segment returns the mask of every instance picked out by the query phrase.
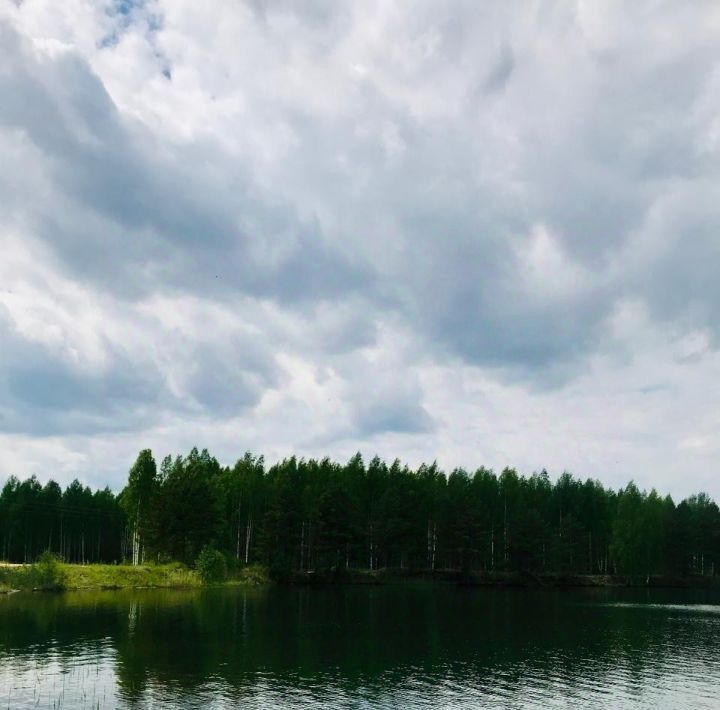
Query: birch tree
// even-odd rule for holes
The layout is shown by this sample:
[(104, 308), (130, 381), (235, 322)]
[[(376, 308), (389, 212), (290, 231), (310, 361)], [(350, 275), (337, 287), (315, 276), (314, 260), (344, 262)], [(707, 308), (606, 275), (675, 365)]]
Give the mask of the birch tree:
[(156, 464), (150, 449), (144, 449), (139, 454), (129, 473), (128, 482), (121, 496), (121, 502), (127, 518), (130, 541), (130, 547), (133, 565), (140, 565), (144, 559), (147, 532), (150, 524), (149, 516), (158, 481)]

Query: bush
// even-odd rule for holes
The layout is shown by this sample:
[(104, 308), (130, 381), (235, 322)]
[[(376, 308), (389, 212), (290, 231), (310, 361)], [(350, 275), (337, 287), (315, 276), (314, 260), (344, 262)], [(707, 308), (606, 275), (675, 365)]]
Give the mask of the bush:
[(210, 546), (205, 546), (201, 551), (196, 562), (196, 569), (204, 583), (208, 583), (221, 582), (227, 577), (227, 564), (224, 555), (216, 549)]
[(60, 590), (64, 588), (66, 584), (66, 575), (61, 566), (59, 558), (51, 552), (47, 551), (42, 553), (38, 559), (36, 564), (31, 567), (31, 572), (33, 579), (33, 587), (38, 589), (49, 590)]
[(241, 583), (249, 585), (258, 586), (267, 584), (270, 580), (267, 569), (263, 566), (258, 564), (253, 564), (240, 569), (237, 578)]
[(66, 575), (58, 558), (50, 552), (44, 552), (33, 565), (0, 568), (0, 587), (16, 590), (63, 590), (66, 585)]

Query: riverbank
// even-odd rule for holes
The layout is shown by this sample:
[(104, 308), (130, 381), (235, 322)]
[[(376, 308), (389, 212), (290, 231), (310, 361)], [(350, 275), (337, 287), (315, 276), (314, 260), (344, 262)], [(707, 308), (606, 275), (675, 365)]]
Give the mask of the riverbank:
[[(205, 586), (197, 571), (178, 563), (137, 565), (112, 565), (94, 564), (84, 565), (55, 562), (50, 564), (20, 565), (0, 565), (0, 594), (17, 591), (102, 590), (138, 589), (146, 588), (179, 589)], [(253, 565), (242, 569), (231, 575), (221, 585), (256, 586), (270, 582), (264, 569), (260, 566)]]
[(94, 589), (162, 588), (184, 588), (201, 586), (202, 582), (196, 572), (178, 564), (154, 565), (84, 565), (60, 564), (61, 569), (65, 576), (64, 589), (69, 590)]
[(463, 572), (456, 570), (409, 570), (395, 569), (367, 570), (339, 569), (320, 572), (295, 572), (282, 576), (278, 582), (303, 585), (350, 584), (377, 585), (417, 582), (443, 583), (469, 587), (545, 588), (552, 589), (599, 587), (701, 588), (720, 588), (720, 578), (707, 576), (676, 577), (664, 575), (591, 575), (569, 574), (538, 574), (527, 572)]
[[(224, 581), (217, 584), (224, 586), (257, 586), (271, 584), (313, 586), (344, 585), (386, 585), (419, 582), (449, 584), (468, 587), (533, 588), (563, 589), (596, 587), (705, 588), (720, 588), (720, 577), (675, 577), (656, 575), (646, 576), (551, 574), (536, 574), (528, 572), (462, 572), (455, 570), (408, 570), (398, 569), (364, 570), (339, 568), (334, 570), (275, 573), (271, 576), (263, 565), (252, 565), (235, 571)], [(17, 591), (60, 590), (112, 590), (154, 588), (163, 589), (184, 589), (206, 586), (197, 572), (179, 563), (137, 565), (70, 564), (55, 562), (50, 564), (22, 565), (0, 565), (0, 594)]]

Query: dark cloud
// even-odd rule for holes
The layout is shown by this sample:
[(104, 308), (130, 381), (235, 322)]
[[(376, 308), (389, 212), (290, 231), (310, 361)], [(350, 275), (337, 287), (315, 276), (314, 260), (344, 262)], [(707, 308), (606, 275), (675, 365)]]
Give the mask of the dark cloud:
[(32, 210), (31, 217), (40, 236), (60, 256), (69, 271), (113, 289), (120, 295), (135, 296), (163, 287), (213, 293), (246, 293), (294, 304), (330, 297), (368, 285), (369, 273), (360, 263), (352, 263), (320, 233), (316, 224), (305, 224), (289, 206), (261, 195), (240, 167), (229, 164), (216, 146), (196, 145), (169, 150), (140, 126), (122, 118), (101, 83), (84, 61), (71, 52), (40, 62), (7, 25), (1, 26), (4, 70), (0, 74), (0, 125), (21, 131), (25, 139), (43, 156), (55, 193)]
[[(610, 264), (640, 230), (669, 181), (692, 178), (707, 168), (694, 149), (682, 116), (708, 82), (710, 45), (689, 48), (669, 64), (639, 53), (629, 72), (605, 71), (623, 64), (622, 54), (581, 52), (576, 61), (589, 78), (580, 103), (564, 105), (564, 90), (553, 76), (541, 76), (537, 88), (528, 74), (516, 75), (516, 55), (506, 40), (487, 55), (485, 89), (495, 91), (516, 77), (506, 102), (531, 115), (509, 116), (508, 136), (483, 120), (475, 126), (463, 112), (432, 120), (410, 114), (370, 82), (357, 96), (362, 114), (315, 116), (310, 104), (284, 107), (288, 126), (298, 141), (288, 156), (282, 189), (271, 199), (245, 168), (225, 159), (218, 147), (206, 141), (172, 146), (121, 115), (89, 66), (71, 52), (41, 61), (5, 26), (6, 68), (2, 75), (0, 121), (21, 131), (47, 163), (55, 198), (34, 207), (31, 217), (44, 241), (52, 247), (72, 273), (134, 298), (158, 289), (203, 294), (218, 299), (237, 293), (275, 301), (290, 309), (328, 299), (340, 302), (352, 296), (358, 309), (398, 312), (435, 352), (502, 369), (510, 375), (554, 385), (574, 375), (582, 358), (602, 341), (604, 323), (622, 299), (638, 295), (649, 300), (656, 311), (671, 307), (665, 290), (650, 288), (646, 274), (605, 276)], [(585, 282), (577, 294), (550, 301), (523, 285), (516, 244), (538, 224), (545, 224), (569, 261), (583, 266)], [(432, 36), (461, 63), (478, 54), (470, 42), (452, 42), (467, 33), (459, 24), (422, 11), (410, 22), (408, 52), (432, 52)], [(279, 196), (300, 179), (314, 199), (325, 198), (341, 219), (331, 234)], [(349, 19), (321, 2), (300, 8), (277, 2), (260, 13), (285, 13), (326, 28)], [(688, 249), (674, 255), (678, 239), (667, 248), (677, 269), (674, 282), (705, 283), (701, 264), (712, 258), (712, 248), (699, 262)], [(518, 145), (513, 171), (519, 175), (521, 189), (512, 189), (504, 175), (492, 173), (507, 159), (505, 146), (492, 144), (499, 136)], [(373, 232), (378, 220), (390, 221), (395, 233), (386, 246)], [(398, 153), (390, 158), (382, 125), (392, 126)], [(561, 114), (567, 124), (556, 132), (547, 120)], [(128, 18), (143, 8), (122, 6), (116, 12)], [(420, 59), (442, 70), (443, 55)], [(272, 22), (265, 28), (271, 43), (279, 30)], [(392, 75), (402, 65), (394, 60), (384, 67)], [(357, 121), (370, 121), (371, 130), (356, 131)], [(477, 96), (465, 107), (485, 109)], [(348, 167), (338, 173), (338, 154)], [(694, 301), (708, 295), (701, 286)]]
[(235, 338), (213, 347), (209, 344), (191, 348), (191, 356), (186, 359), (191, 365), (186, 381), (186, 394), (199, 405), (200, 411), (215, 416), (228, 417), (240, 415), (248, 408), (256, 404), (265, 390), (279, 383), (277, 368), (266, 343), (257, 343), (248, 338)]
[(241, 414), (256, 404), (265, 389), (276, 382), (276, 366), (266, 346), (229, 335), (226, 341), (214, 349), (178, 338), (165, 331), (158, 340), (146, 344), (175, 363), (175, 370), (161, 365), (162, 361), (136, 349), (122, 351), (116, 343), (104, 342), (102, 358), (98, 362), (78, 361), (74, 358), (75, 348), (69, 343), (43, 343), (23, 337), (13, 326), (6, 312), (0, 309), (0, 403), (0, 433), (28, 433), (34, 436), (57, 435), (92, 435), (111, 432), (134, 431), (160, 423), (167, 416), (223, 416)]
[(69, 353), (59, 353), (46, 345), (28, 340), (15, 331), (6, 314), (0, 310), (0, 339), (2, 346), (0, 359), (0, 431), (30, 433), (34, 435), (51, 435), (126, 430), (149, 424), (151, 414), (167, 397), (162, 376), (156, 370), (139, 367), (120, 353), (113, 353), (109, 365), (103, 368), (92, 368), (83, 363), (73, 362)]
[(368, 403), (361, 403), (357, 408), (354, 419), (355, 431), (353, 432), (356, 438), (364, 439), (378, 434), (389, 433), (429, 433), (433, 431), (435, 426), (427, 411), (412, 398), (405, 401), (398, 401), (389, 397), (383, 401), (375, 401)]
[(497, 60), (488, 75), (484, 84), (484, 88), (486, 92), (493, 92), (502, 90), (510, 79), (515, 67), (515, 58), (511, 47), (504, 43), (499, 50)]

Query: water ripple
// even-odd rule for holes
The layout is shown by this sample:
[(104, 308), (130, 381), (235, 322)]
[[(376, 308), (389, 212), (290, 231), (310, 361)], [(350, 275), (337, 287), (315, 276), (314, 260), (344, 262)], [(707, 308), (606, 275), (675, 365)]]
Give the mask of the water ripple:
[(235, 590), (175, 597), (150, 593), (106, 596), (87, 604), (35, 598), (0, 605), (0, 709), (159, 708), (167, 709), (252, 708), (324, 709), (345, 708), (519, 708), (718, 708), (717, 689), (720, 685), (720, 605), (624, 600), (590, 603), (584, 597), (487, 592), (462, 594), (430, 587), (424, 591), (316, 591), (311, 596), (292, 590), (276, 590), (263, 596)]

